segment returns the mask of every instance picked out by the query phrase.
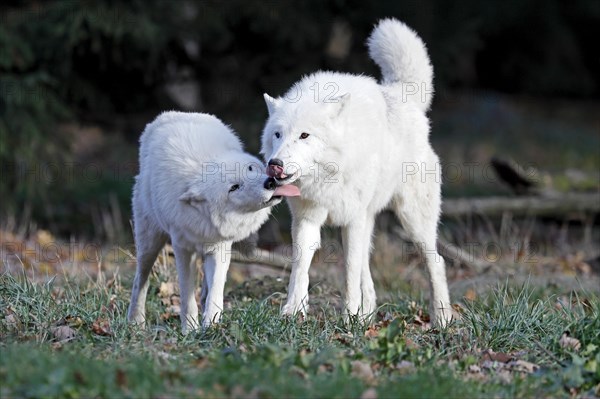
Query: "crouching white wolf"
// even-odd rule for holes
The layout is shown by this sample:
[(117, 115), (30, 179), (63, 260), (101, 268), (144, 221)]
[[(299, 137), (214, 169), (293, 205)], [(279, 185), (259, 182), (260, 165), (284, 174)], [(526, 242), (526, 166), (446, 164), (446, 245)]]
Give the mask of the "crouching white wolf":
[(262, 153), (268, 162), (268, 172), (280, 184), (297, 182), (303, 197), (288, 200), (293, 216), (292, 233), (295, 250), (287, 302), (281, 311), (285, 314), (307, 311), (310, 262), (320, 241), (320, 228), (325, 223), (341, 226), (346, 266), (346, 284), (345, 301), (346, 315), (368, 316), (376, 310), (376, 297), (369, 266), (370, 243), (376, 214), (390, 205), (424, 256), (429, 273), (433, 317), (438, 324), (445, 325), (451, 318), (451, 313), (444, 261), (436, 251), (437, 229), (441, 202), (439, 161), (428, 141), (429, 123), (426, 114), (432, 98), (432, 67), (424, 44), (417, 34), (404, 24), (394, 19), (385, 19), (375, 28), (368, 41), (369, 54), (382, 70), (383, 78), (380, 84), (370, 77), (331, 72), (317, 72), (300, 80), (281, 98), (275, 99), (265, 94), (269, 115), (262, 136)]
[(174, 251), (180, 287), (182, 329), (184, 333), (198, 327), (198, 308), (195, 297), (195, 255), (200, 254), (204, 259), (204, 277), (201, 298), (203, 313), (202, 326), (219, 320), (223, 305), (223, 291), (230, 260), (232, 242), (244, 239), (258, 229), (268, 217), (271, 206), (281, 201), (281, 196), (298, 195), (298, 189), (293, 186), (276, 187), (272, 178), (267, 178), (264, 168), (258, 159), (244, 152), (240, 141), (232, 131), (214, 116), (195, 113), (166, 112), (147, 125), (140, 139), (140, 172), (136, 179), (133, 195), (134, 230), (137, 254), (137, 267), (127, 319), (142, 324), (145, 319), (145, 305), (149, 274), (159, 252), (169, 237)]

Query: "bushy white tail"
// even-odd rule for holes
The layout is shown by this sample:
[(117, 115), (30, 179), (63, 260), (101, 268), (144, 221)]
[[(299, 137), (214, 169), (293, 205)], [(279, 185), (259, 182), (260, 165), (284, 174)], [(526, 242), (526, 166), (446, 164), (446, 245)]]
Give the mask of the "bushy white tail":
[(433, 69), (425, 45), (420, 37), (410, 28), (405, 24), (395, 19), (382, 19), (375, 28), (367, 41), (370, 56), (381, 69), (383, 76), (382, 85), (401, 90), (402, 99), (414, 102), (425, 111), (429, 109), (433, 96)]

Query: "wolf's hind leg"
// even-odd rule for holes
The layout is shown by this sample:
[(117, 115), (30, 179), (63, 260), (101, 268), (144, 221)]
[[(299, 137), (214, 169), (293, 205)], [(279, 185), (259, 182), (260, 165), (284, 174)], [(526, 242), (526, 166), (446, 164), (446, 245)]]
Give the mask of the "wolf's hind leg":
[(425, 260), (429, 276), (432, 318), (438, 326), (445, 326), (452, 318), (448, 287), (446, 277), (445, 262), (437, 250), (437, 229), (441, 205), (440, 182), (434, 181), (432, 176), (423, 176), (424, 181), (419, 180), (419, 176), (414, 176), (413, 180), (409, 181), (401, 193), (394, 198), (394, 209), (404, 228), (413, 242), (419, 249)]
[(134, 229), (135, 233), (137, 263), (136, 270), (128, 313), (128, 321), (137, 324), (143, 324), (145, 320), (145, 307), (146, 299), (149, 283), (148, 279), (153, 265), (160, 251), (167, 241), (167, 235), (163, 232), (158, 231), (156, 227), (151, 224), (146, 217), (137, 217), (135, 221)]

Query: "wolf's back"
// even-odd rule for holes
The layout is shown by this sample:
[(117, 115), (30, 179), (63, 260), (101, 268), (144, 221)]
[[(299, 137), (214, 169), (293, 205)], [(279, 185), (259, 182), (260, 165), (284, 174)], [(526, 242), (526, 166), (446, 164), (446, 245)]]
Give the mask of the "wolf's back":
[(403, 93), (403, 98), (409, 99), (414, 102), (425, 111), (429, 109), (433, 96), (433, 70), (426, 47), (421, 38), (410, 28), (406, 24), (391, 18), (380, 21), (371, 34), (367, 41), (370, 56), (381, 69), (383, 77), (381, 84), (399, 90), (399, 94)]

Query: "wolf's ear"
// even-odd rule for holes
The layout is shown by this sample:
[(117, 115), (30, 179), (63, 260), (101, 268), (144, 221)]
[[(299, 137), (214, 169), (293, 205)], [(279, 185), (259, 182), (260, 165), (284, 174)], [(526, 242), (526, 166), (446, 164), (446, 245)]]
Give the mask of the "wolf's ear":
[(338, 117), (349, 102), (351, 98), (351, 93), (346, 93), (342, 95), (325, 101), (324, 101), (329, 109), (332, 117)]
[(266, 93), (263, 94), (268, 110), (270, 116), (271, 115), (276, 111), (276, 110), (280, 104), (280, 100), (274, 98), (270, 96)]
[(179, 198), (179, 200), (186, 203), (191, 205), (196, 203), (200, 203), (206, 201), (206, 198), (197, 190), (192, 186), (191, 185)]

